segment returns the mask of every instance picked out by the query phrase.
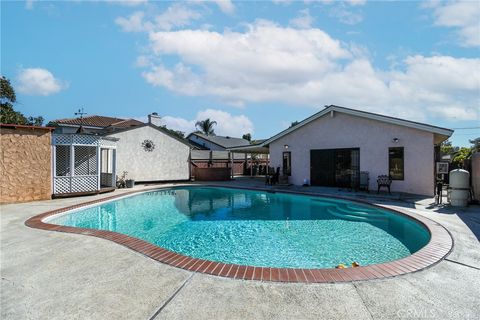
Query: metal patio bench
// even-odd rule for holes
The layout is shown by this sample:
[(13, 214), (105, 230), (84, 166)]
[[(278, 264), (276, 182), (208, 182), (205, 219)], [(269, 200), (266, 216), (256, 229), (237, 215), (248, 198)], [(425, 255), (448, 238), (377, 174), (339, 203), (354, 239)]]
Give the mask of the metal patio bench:
[(390, 195), (390, 188), (392, 181), (391, 177), (387, 175), (379, 175), (377, 179), (378, 188), (377, 191), (377, 195), (380, 191), (380, 187), (384, 187), (388, 188), (388, 192)]

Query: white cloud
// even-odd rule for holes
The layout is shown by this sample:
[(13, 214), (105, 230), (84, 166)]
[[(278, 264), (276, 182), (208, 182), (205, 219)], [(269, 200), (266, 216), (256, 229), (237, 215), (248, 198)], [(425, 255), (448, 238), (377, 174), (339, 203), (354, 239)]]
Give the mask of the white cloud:
[(108, 2), (114, 4), (120, 5), (127, 6), (131, 7), (140, 5), (144, 4), (148, 2), (148, 0), (105, 0)]
[(152, 62), (150, 57), (143, 55), (139, 55), (136, 60), (134, 66), (142, 68), (147, 67), (152, 65)]
[(233, 115), (225, 111), (213, 109), (207, 109), (197, 113), (196, 117), (193, 119), (186, 119), (178, 117), (168, 116), (162, 116), (162, 123), (171, 129), (179, 130), (188, 134), (191, 132), (196, 131), (195, 124), (198, 121), (204, 120), (208, 118), (213, 121), (217, 121), (217, 125), (214, 128), (216, 134), (220, 135), (236, 137), (240, 136), (245, 133), (254, 133), (254, 126), (250, 119), (244, 115)]
[(32, 95), (37, 95), (46, 96), (57, 93), (62, 90), (67, 88), (67, 84), (58, 79), (55, 78), (51, 72), (45, 69), (41, 68), (27, 68), (21, 70), (17, 77), (18, 87), (18, 91), (25, 94)]
[(170, 6), (162, 13), (154, 16), (151, 21), (144, 18), (147, 15), (142, 11), (135, 12), (128, 17), (117, 17), (114, 22), (121, 27), (124, 32), (137, 32), (148, 31), (165, 30), (169, 31), (175, 28), (188, 26), (192, 22), (201, 18), (201, 14), (181, 4), (174, 3)]
[(173, 4), (163, 13), (155, 17), (155, 25), (161, 30), (169, 30), (175, 27), (181, 27), (189, 25), (192, 21), (200, 18), (201, 16), (199, 13), (186, 7), (182, 5), (177, 4)]
[[(151, 47), (155, 55), (178, 55), (181, 61), (172, 69), (161, 64), (144, 72), (143, 75), (149, 83), (158, 86), (163, 86), (180, 93), (188, 95), (205, 95), (221, 96), (224, 101), (238, 105), (240, 101), (262, 101), (272, 99), (276, 94), (274, 90), (278, 85), (287, 87), (280, 90), (287, 89), (290, 81), (299, 82), (307, 82), (311, 79), (320, 76), (337, 67), (334, 60), (348, 58), (352, 54), (341, 46), (340, 42), (333, 39), (319, 29), (300, 30), (280, 27), (270, 23), (262, 21), (250, 26), (248, 31), (244, 33), (226, 31), (222, 34), (215, 32), (200, 30), (185, 30), (174, 32), (162, 32), (150, 33)], [(202, 71), (192, 71), (191, 66), (199, 67)], [(258, 88), (252, 91), (245, 89)]]
[(291, 4), (293, 0), (272, 0), (272, 3), (279, 5), (287, 5)]
[[(346, 4), (352, 6), (362, 6), (366, 4), (368, 0), (303, 0), (304, 3), (308, 5), (308, 4), (315, 3), (320, 3), (326, 5), (330, 5), (335, 3), (339, 3)], [(272, 0), (275, 3), (290, 2), (294, 0)]]
[(347, 7), (344, 3), (341, 3), (331, 8), (330, 12), (330, 16), (338, 19), (341, 23), (352, 25), (360, 23), (363, 19), (363, 17), (359, 12), (351, 10), (351, 9)]
[(428, 114), (451, 120), (471, 120), (480, 119), (480, 71), (480, 59), (455, 58), (448, 56), (437, 56), (431, 57), (415, 56), (405, 58), (406, 72), (392, 72), (390, 79), (390, 89), (392, 98), (398, 97), (406, 103), (409, 101), (415, 106)]
[(436, 26), (442, 26), (456, 28), (458, 29), (459, 40), (461, 45), (467, 47), (476, 47), (480, 46), (480, 2), (476, 1), (452, 1), (454, 2), (442, 3), (434, 3), (429, 7), (434, 10), (435, 22)]
[(235, 11), (235, 7), (232, 1), (230, 0), (213, 0), (218, 6), (222, 12), (226, 13), (227, 14), (231, 14)]
[(312, 16), (311, 16), (308, 8), (299, 11), (299, 15), (295, 18), (290, 20), (289, 24), (294, 27), (308, 29), (306, 28), (310, 28), (314, 20)]
[(305, 4), (320, 3), (325, 6), (328, 10), (330, 17), (338, 19), (342, 23), (352, 25), (360, 23), (364, 19), (360, 8), (366, 4), (367, 0), (346, 0), (342, 1), (332, 0), (304, 0)]
[(115, 19), (115, 23), (121, 27), (123, 31), (128, 32), (136, 32), (147, 31), (148, 27), (144, 24), (143, 17), (144, 19), (144, 13), (140, 11), (132, 13), (128, 18), (120, 17), (119, 17)]
[(365, 5), (367, 1), (365, 0), (345, 0), (345, 2), (352, 6), (361, 6)]
[(33, 10), (34, 6), (34, 1), (36, 0), (26, 0), (25, 3), (25, 8), (28, 10)]
[[(479, 119), (480, 101), (480, 59), (455, 58), (448, 56), (408, 56), (389, 69), (380, 70), (374, 67), (368, 53), (357, 45), (341, 43), (318, 28), (302, 29), (283, 27), (267, 21), (258, 21), (247, 26), (245, 32), (233, 32), (227, 29), (223, 33), (204, 30), (190, 30), (149, 32), (151, 54), (158, 62), (149, 64), (142, 73), (147, 82), (154, 86), (163, 87), (180, 94), (191, 96), (210, 96), (233, 105), (262, 102), (283, 103), (288, 105), (317, 107), (329, 104), (337, 104), (417, 120), (424, 120), (430, 116), (461, 119)], [(174, 65), (158, 63), (166, 55), (178, 59)]]

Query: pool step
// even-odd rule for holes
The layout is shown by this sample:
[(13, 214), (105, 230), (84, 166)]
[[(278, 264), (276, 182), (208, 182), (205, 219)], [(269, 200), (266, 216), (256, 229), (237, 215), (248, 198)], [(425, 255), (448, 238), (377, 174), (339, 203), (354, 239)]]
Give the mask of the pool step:
[(349, 208), (345, 206), (343, 207), (337, 206), (336, 209), (341, 212), (350, 215), (358, 216), (363, 217), (380, 218), (384, 218), (385, 214), (381, 212), (377, 211), (374, 214), (373, 211), (363, 211), (363, 209), (357, 209), (357, 210)]
[(366, 212), (379, 213), (379, 211), (378, 209), (365, 207), (358, 206), (347, 204), (343, 205), (348, 209), (350, 210), (361, 211)]
[(380, 216), (373, 217), (371, 216), (365, 216), (367, 215), (362, 216), (358, 215), (350, 214), (337, 210), (339, 208), (335, 207), (330, 207), (326, 209), (328, 210), (327, 211), (334, 216), (344, 219), (353, 221), (366, 222), (374, 222), (387, 221), (387, 218)]

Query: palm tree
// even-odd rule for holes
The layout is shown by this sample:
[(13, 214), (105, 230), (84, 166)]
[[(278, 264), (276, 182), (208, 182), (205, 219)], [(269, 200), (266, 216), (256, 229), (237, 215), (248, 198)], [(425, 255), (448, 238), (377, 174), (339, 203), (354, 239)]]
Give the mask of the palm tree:
[(218, 125), (216, 121), (212, 121), (208, 118), (206, 119), (201, 121), (197, 121), (195, 125), (196, 127), (200, 129), (201, 132), (207, 135), (215, 135), (215, 133), (213, 127), (214, 125)]

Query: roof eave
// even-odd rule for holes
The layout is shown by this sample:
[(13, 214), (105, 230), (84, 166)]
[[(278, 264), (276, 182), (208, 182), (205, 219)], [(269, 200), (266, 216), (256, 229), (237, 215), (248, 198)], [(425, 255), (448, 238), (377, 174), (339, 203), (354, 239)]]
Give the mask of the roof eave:
[(269, 153), (269, 147), (268, 145), (264, 143), (259, 143), (261, 144), (255, 144), (249, 145), (239, 146), (228, 148), (227, 149), (227, 150), (232, 152), (251, 153)]
[(8, 129), (8, 128), (12, 128), (14, 129), (18, 128), (31, 129), (45, 130), (52, 131), (56, 129), (53, 127), (34, 126), (27, 125), (11, 124), (6, 123), (2, 123), (1, 122), (0, 127)]
[(429, 125), (401, 119), (368, 112), (331, 105), (324, 109), (305, 119), (293, 127), (288, 128), (267, 140), (265, 142), (266, 145), (285, 136), (311, 122), (331, 112), (339, 112), (378, 121), (394, 124), (401, 126), (413, 128), (419, 130), (430, 132), (434, 134), (450, 137), (454, 131), (450, 129), (439, 127)]
[(102, 129), (107, 127), (101, 126), (84, 125), (78, 124), (68, 124), (64, 123), (50, 122), (53, 123), (59, 127), (77, 127), (81, 126), (85, 128), (92, 129)]

